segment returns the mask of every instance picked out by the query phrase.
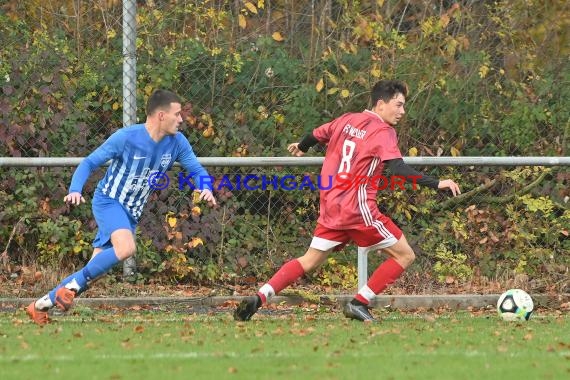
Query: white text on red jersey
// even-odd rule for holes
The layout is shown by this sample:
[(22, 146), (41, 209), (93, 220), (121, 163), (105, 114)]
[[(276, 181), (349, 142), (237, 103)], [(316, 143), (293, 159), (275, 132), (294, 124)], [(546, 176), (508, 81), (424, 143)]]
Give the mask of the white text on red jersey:
[(367, 131), (356, 128), (349, 124), (347, 124), (343, 129), (343, 133), (347, 134), (352, 137), (357, 137), (355, 138), (363, 139)]

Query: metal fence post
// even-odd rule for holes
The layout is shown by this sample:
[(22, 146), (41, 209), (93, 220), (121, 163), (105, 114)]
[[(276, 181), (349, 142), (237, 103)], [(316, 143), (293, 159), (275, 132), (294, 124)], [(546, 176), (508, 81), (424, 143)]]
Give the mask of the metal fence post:
[(136, 37), (136, 0), (123, 0), (123, 126), (127, 126), (136, 123), (136, 112), (137, 108), (136, 101)]
[(367, 260), (368, 253), (363, 250), (358, 249), (357, 263), (358, 283), (358, 287), (357, 291), (361, 289), (367, 283), (368, 277), (368, 258)]
[[(136, 123), (136, 112), (137, 108), (136, 101), (136, 34), (136, 0), (123, 0), (123, 126), (128, 126)], [(136, 258), (133, 256), (123, 261), (123, 277), (133, 281), (136, 273)]]

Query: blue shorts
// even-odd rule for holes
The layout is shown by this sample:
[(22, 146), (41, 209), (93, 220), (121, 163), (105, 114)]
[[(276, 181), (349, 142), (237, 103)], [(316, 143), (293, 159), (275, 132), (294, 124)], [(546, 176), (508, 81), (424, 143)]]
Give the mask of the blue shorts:
[(118, 201), (96, 191), (92, 201), (92, 211), (98, 227), (97, 233), (93, 243), (93, 247), (105, 249), (112, 247), (111, 240), (111, 234), (118, 229), (127, 229), (131, 230), (134, 237), (136, 229), (137, 222)]

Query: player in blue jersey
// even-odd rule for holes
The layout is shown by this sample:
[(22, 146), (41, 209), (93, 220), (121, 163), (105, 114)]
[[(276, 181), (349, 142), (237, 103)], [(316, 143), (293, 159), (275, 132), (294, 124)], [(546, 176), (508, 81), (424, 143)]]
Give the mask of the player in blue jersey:
[(93, 256), (85, 267), (67, 277), (56, 287), (43, 297), (32, 303), (26, 308), (26, 312), (35, 323), (42, 325), (49, 322), (48, 310), (55, 306), (65, 311), (70, 308), (75, 297), (85, 291), (89, 282), (104, 274), (117, 264), (135, 254), (135, 230), (145, 204), (154, 188), (152, 180), (162, 178), (176, 160), (192, 177), (196, 186), (200, 191), (199, 199), (216, 204), (209, 181), (201, 181), (209, 175), (198, 161), (187, 139), (177, 130), (182, 122), (181, 111), (181, 100), (175, 93), (165, 90), (157, 90), (149, 97), (146, 107), (146, 123), (123, 128), (112, 134), (104, 143), (81, 162), (74, 173), (68, 194), (63, 200), (73, 205), (78, 205), (85, 202), (82, 192), (85, 183), (92, 172), (110, 160), (110, 165), (104, 177), (98, 184), (92, 200), (92, 210), (98, 226), (98, 231), (93, 244), (94, 248)]

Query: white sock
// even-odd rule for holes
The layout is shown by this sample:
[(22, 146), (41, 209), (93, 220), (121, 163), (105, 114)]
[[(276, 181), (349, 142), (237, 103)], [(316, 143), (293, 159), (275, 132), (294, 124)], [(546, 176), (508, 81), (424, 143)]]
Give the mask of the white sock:
[(358, 292), (358, 294), (369, 302), (375, 298), (376, 294), (366, 285), (364, 285)]
[(50, 299), (49, 294), (46, 294), (46, 295), (39, 299), (35, 302), (35, 308), (38, 310), (46, 310), (51, 308), (54, 306), (51, 300)]
[(265, 284), (259, 289), (258, 293), (260, 293), (264, 295), (266, 299), (265, 298), (265, 302), (268, 302), (270, 298), (274, 296), (275, 294), (275, 292), (272, 286), (268, 284)]
[(74, 279), (65, 285), (65, 288), (72, 290), (73, 290), (77, 293), (80, 289), (80, 285), (78, 283), (75, 278)]

